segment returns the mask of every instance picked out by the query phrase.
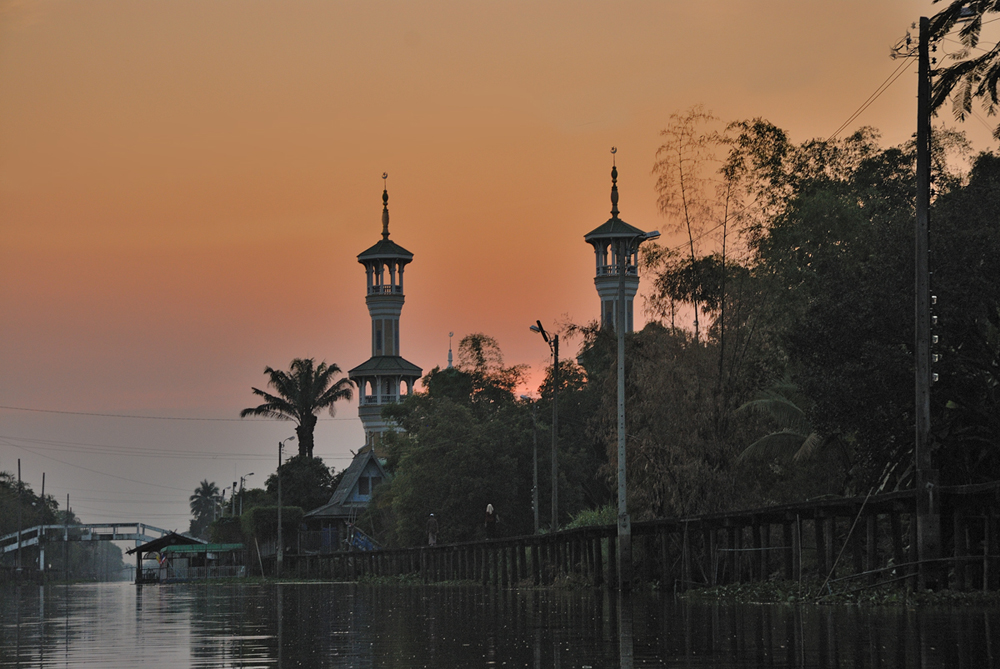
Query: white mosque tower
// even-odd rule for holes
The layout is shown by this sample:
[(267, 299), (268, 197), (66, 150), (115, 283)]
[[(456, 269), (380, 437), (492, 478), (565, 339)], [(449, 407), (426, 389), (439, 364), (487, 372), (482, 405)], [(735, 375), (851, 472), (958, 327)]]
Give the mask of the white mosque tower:
[[(403, 280), (405, 266), (413, 260), (413, 254), (389, 239), (388, 192), (383, 188), (382, 239), (356, 257), (366, 270), (367, 284), (366, 301), (371, 319), (371, 333), (372, 355), (367, 361), (349, 371), (349, 378), (356, 383), (359, 394), (359, 414), (365, 430), (366, 446), (376, 446), (383, 432), (391, 428), (381, 414), (384, 405), (399, 401), (414, 391), (414, 384), (422, 375), (422, 369), (400, 356), (400, 315), (405, 300)], [(383, 173), (383, 180), (387, 179), (387, 174)]]
[(625, 316), (626, 332), (633, 332), (633, 301), (639, 285), (637, 266), (638, 247), (640, 243), (658, 233), (647, 233), (619, 219), (617, 179), (617, 168), (613, 164), (611, 198), (612, 206), (611, 213), (612, 217), (599, 227), (585, 235), (585, 241), (594, 247), (596, 256), (596, 273), (594, 282), (601, 301), (601, 327), (614, 329), (617, 322), (620, 259), (618, 254), (624, 249), (625, 259), (625, 287), (626, 311)]

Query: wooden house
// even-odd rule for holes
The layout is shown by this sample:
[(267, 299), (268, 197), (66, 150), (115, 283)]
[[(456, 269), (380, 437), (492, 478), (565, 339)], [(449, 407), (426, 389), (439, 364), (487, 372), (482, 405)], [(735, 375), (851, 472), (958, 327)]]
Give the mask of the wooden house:
[[(328, 503), (305, 514), (304, 520), (309, 538), (303, 548), (310, 552), (326, 553), (350, 549), (352, 539), (362, 539), (355, 534), (354, 522), (370, 503), (375, 488), (388, 478), (387, 471), (370, 446), (358, 453), (346, 471)], [(353, 546), (361, 549), (361, 544)]]

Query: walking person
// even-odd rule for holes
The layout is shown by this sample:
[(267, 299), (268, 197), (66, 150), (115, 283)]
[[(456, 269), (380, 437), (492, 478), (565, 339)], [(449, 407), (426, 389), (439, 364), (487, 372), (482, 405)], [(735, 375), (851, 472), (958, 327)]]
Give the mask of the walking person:
[(427, 523), (428, 546), (435, 546), (439, 527), (437, 517), (435, 517), (434, 513), (430, 513)]
[(493, 504), (488, 504), (486, 510), (485, 522), (484, 522), (487, 538), (492, 539), (496, 538), (498, 518), (497, 514), (494, 511)]

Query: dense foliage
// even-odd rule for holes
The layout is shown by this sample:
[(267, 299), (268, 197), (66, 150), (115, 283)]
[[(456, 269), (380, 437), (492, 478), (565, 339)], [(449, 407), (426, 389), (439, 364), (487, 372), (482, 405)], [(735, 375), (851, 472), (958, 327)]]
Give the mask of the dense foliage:
[[(686, 238), (682, 250), (644, 244), (644, 277), (652, 289), (649, 326), (626, 337), (626, 393), (628, 506), (633, 519), (699, 514), (808, 499), (820, 495), (887, 491), (912, 486), (914, 375), (914, 152), (912, 144), (883, 148), (875, 131), (866, 128), (845, 139), (792, 143), (782, 130), (759, 118), (710, 129), (716, 119), (698, 108), (673, 117), (656, 162), (661, 207)], [(422, 544), (429, 512), (440, 517), (440, 542), (482, 538), (484, 506), (492, 502), (508, 535), (532, 532), (531, 480), (534, 427), (538, 427), (539, 495), (543, 528), (549, 523), (552, 369), (531, 402), (515, 397), (523, 370), (504, 366), (499, 349), (490, 337), (479, 334), (463, 339), (457, 368), (433, 371), (423, 380), (426, 390), (385, 411), (402, 428), (383, 442), (393, 479), (379, 489), (365, 522), (388, 545)], [(931, 388), (934, 461), (946, 486), (1000, 479), (1000, 219), (995, 205), (1000, 186), (1000, 158), (988, 153), (975, 157), (967, 174), (955, 169), (966, 149), (962, 136), (941, 130), (934, 134), (931, 262), (937, 383)], [(566, 327), (564, 337), (583, 336), (577, 362), (560, 362), (559, 515), (561, 525), (613, 504), (617, 468), (615, 335), (591, 325)]]

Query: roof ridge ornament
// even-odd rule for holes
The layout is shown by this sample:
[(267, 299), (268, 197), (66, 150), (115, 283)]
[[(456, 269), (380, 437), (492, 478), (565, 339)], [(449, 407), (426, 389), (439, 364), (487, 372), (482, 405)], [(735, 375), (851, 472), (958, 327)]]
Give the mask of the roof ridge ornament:
[(618, 205), (617, 172), (615, 157), (617, 151), (617, 147), (612, 147), (611, 152), (613, 159), (613, 168), (611, 173), (612, 179), (611, 201), (612, 205), (611, 214), (613, 219), (617, 219), (619, 212)]
[(389, 222), (388, 201), (387, 184), (387, 172), (383, 172), (382, 176), (384, 183), (384, 188), (382, 196), (383, 204), (382, 223), (383, 225), (382, 238), (387, 241), (389, 237), (389, 232), (388, 228)]

